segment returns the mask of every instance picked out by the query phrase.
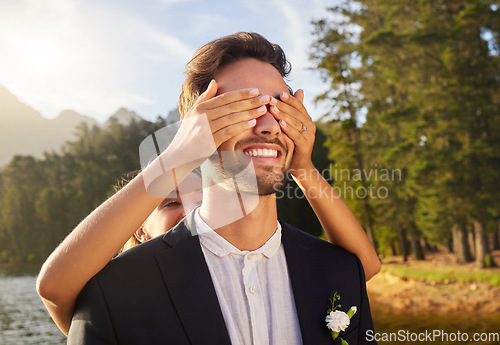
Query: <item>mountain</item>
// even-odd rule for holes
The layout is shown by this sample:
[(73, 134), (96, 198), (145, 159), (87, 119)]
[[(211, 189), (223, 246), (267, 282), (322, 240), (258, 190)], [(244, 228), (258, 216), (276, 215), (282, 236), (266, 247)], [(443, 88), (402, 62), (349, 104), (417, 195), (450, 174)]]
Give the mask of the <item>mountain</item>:
[[(64, 110), (55, 119), (46, 119), (37, 111), (25, 104), (19, 101), (17, 97), (4, 87), (0, 85), (0, 167), (8, 163), (15, 154), (30, 155), (37, 157), (41, 157), (44, 151), (59, 150), (63, 144), (67, 141), (75, 139), (75, 129), (80, 123), (84, 122), (91, 126), (95, 125), (102, 126), (99, 122), (87, 116), (82, 115), (72, 110)], [(139, 121), (143, 119), (134, 112), (121, 107), (113, 116), (118, 119), (119, 123), (124, 124), (128, 124), (133, 119)]]
[[(49, 125), (48, 134), (54, 139), (47, 141), (48, 149), (58, 149), (67, 141), (75, 139), (75, 128), (84, 121), (90, 127), (95, 125), (100, 126), (100, 124), (95, 120), (87, 116), (82, 115), (72, 110), (63, 110), (56, 118), (47, 120), (43, 125)], [(47, 150), (45, 148), (42, 152)]]
[(118, 122), (119, 123), (123, 125), (127, 125), (134, 120), (138, 122), (142, 120), (142, 118), (134, 112), (122, 107), (112, 115), (111, 114), (110, 118), (116, 118)]
[(170, 124), (181, 121), (180, 120), (180, 113), (177, 107), (175, 109), (169, 112), (166, 118), (166, 123), (169, 124)]

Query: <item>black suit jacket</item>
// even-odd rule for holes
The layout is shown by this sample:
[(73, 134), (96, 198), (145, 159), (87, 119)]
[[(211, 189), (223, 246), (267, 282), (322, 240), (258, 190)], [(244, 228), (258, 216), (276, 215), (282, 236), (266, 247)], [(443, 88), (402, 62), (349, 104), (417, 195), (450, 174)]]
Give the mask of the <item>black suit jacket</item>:
[[(99, 273), (89, 281), (79, 296), (67, 343), (73, 345), (88, 344), (117, 344), (230, 345), (230, 340), (216, 294), (194, 225), (193, 212), (169, 232), (132, 249), (114, 259)], [(342, 249), (307, 234), (279, 220), (282, 226), (282, 241), (284, 248), (304, 345), (334, 344), (324, 319), (335, 291), (341, 295), (341, 310), (346, 311), (352, 306), (356, 306), (358, 311), (351, 320), (350, 326), (340, 335), (351, 345), (366, 343), (366, 331), (373, 328), (368, 299), (366, 294), (364, 272), (358, 258)]]

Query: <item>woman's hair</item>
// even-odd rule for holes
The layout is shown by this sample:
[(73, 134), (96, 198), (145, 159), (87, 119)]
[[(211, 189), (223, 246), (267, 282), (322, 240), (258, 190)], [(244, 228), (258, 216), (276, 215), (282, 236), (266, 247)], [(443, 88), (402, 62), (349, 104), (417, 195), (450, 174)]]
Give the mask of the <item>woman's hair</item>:
[(221, 68), (231, 63), (239, 61), (246, 58), (254, 58), (263, 62), (266, 62), (274, 66), (284, 79), (290, 73), (291, 67), (283, 51), (279, 45), (270, 43), (267, 39), (256, 33), (241, 32), (217, 39), (206, 44), (200, 48), (186, 66), (185, 74), (186, 78), (181, 90), (178, 106), (182, 118), (190, 110), (200, 95), (207, 89), (210, 82)]
[[(115, 191), (115, 193), (122, 189), (127, 184), (140, 173), (140, 170), (136, 170), (124, 174), (117, 182), (113, 187)], [(136, 239), (136, 238), (133, 234), (127, 241), (120, 249), (117, 254), (120, 254), (129, 249), (141, 243)]]

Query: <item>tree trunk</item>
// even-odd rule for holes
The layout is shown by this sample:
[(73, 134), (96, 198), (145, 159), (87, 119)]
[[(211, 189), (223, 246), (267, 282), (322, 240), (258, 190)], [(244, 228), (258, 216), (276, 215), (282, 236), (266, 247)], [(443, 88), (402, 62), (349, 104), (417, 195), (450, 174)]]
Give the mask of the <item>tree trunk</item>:
[(466, 230), (464, 226), (462, 226), (455, 224), (452, 229), (453, 243), (453, 250), (456, 257), (458, 263), (463, 264), (472, 261), (470, 253), (468, 239), (468, 235)]
[(468, 243), (470, 251), (471, 257), (471, 258), (475, 258), (476, 257), (475, 238), (475, 233), (473, 228), (472, 231), (468, 232)]
[(393, 241), (390, 242), (390, 247), (391, 255), (393, 256), (397, 255), (396, 247), (395, 246)]
[(492, 233), (492, 250), (500, 250), (500, 220), (498, 222), (499, 228), (499, 229), (498, 229)]
[(397, 224), (398, 228), (399, 246), (399, 251), (400, 253), (403, 257), (404, 262), (407, 262), (408, 251), (407, 250), (407, 242), (406, 231), (402, 224), (398, 222)]
[(476, 245), (475, 247), (476, 255), (475, 262), (477, 266), (481, 268), (485, 268), (496, 267), (496, 265), (489, 249), (488, 237), (484, 232), (484, 224), (479, 221), (474, 221), (474, 229)]
[(500, 248), (500, 237), (498, 232), (495, 232), (491, 234), (491, 238), (492, 250), (499, 250)]
[(363, 212), (364, 224), (367, 235), (368, 238), (375, 250), (378, 255), (378, 245), (375, 238), (371, 219), (370, 220), (369, 208), (366, 200), (362, 200), (363, 206)]
[(411, 232), (410, 236), (411, 238), (411, 250), (413, 255), (416, 260), (425, 260), (425, 256), (423, 250), (423, 249), (420, 243), (421, 232), (413, 221), (410, 222)]
[(413, 255), (416, 260), (425, 260), (425, 257), (424, 252), (420, 243), (420, 242), (419, 238), (415, 238), (415, 236), (412, 236), (411, 241), (411, 246)]
[(454, 253), (454, 250), (453, 239), (448, 237), (446, 240), (446, 246), (449, 253)]
[(436, 251), (435, 247), (431, 246), (424, 235), (423, 237), (422, 235), (421, 240), (421, 245), (427, 253), (428, 252), (434, 252)]

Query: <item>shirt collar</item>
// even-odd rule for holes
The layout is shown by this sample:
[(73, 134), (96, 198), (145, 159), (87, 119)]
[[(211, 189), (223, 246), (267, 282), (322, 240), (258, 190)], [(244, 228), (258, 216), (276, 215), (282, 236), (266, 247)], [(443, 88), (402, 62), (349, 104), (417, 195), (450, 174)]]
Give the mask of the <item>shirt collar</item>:
[(270, 259), (277, 253), (281, 243), (281, 226), (279, 222), (277, 222), (277, 228), (274, 234), (259, 248), (253, 251), (243, 251), (238, 249), (213, 230), (201, 217), (199, 213), (199, 208), (194, 211), (194, 220), (196, 227), (196, 229), (200, 239), (200, 243), (208, 250), (218, 257), (223, 257), (231, 254), (243, 256), (249, 253), (256, 254), (263, 254), (266, 258)]

